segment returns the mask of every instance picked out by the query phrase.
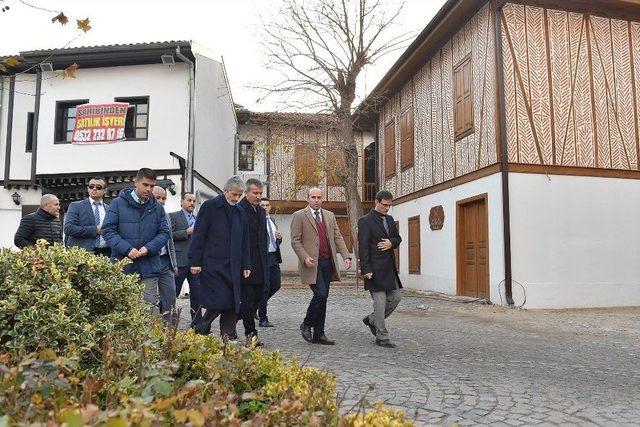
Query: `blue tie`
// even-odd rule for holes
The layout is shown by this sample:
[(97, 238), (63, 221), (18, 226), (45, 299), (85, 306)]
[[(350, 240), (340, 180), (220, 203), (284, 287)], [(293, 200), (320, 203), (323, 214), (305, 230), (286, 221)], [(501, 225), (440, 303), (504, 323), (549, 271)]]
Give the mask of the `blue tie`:
[(188, 226), (190, 227), (194, 226), (195, 222), (195, 218), (193, 214), (191, 213), (189, 213), (188, 220)]
[[(96, 226), (100, 226), (100, 214), (99, 209), (100, 203), (98, 202), (93, 202), (94, 208), (94, 218)], [(95, 241), (95, 248), (98, 248), (100, 245), (100, 241), (101, 235), (97, 234)]]
[(267, 219), (267, 223), (269, 234), (269, 240), (271, 245), (275, 248), (276, 248), (276, 242), (273, 231), (270, 218), (268, 216)]

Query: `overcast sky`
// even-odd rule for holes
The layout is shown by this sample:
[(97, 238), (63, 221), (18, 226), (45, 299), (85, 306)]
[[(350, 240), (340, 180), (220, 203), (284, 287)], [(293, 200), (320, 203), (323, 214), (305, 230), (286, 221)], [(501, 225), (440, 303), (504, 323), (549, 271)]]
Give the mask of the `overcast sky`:
[[(261, 52), (259, 43), (262, 35), (261, 17), (267, 17), (279, 8), (280, 0), (111, 0), (107, 1), (91, 0), (25, 0), (34, 5), (62, 11), (71, 19), (65, 27), (51, 23), (52, 14), (26, 7), (17, 0), (0, 0), (0, 7), (9, 6), (11, 10), (0, 14), (0, 55), (16, 54), (20, 51), (62, 47), (75, 36), (75, 19), (89, 17), (93, 28), (73, 42), (70, 46), (80, 46), (174, 40), (191, 40), (206, 48), (215, 59), (224, 58), (235, 102), (255, 111), (267, 111), (279, 109), (275, 99), (267, 99), (256, 104), (259, 95), (251, 86), (265, 84), (265, 59)], [(423, 29), (443, 4), (445, 0), (406, 0), (404, 9), (392, 31), (398, 34), (408, 31), (418, 32)], [(361, 93), (369, 92), (400, 55), (401, 51), (386, 57), (378, 63), (367, 69)], [(399, 0), (386, 0), (392, 6), (399, 4)], [(81, 79), (81, 68), (77, 76)]]

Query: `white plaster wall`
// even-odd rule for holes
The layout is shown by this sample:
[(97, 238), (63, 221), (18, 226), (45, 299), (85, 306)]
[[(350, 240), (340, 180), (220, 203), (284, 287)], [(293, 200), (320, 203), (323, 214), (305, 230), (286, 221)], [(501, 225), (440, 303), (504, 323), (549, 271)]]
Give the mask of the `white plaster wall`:
[[(0, 248), (7, 247), (16, 248), (13, 244), (14, 236), (22, 217), (22, 205), (39, 205), (42, 194), (40, 190), (8, 189), (0, 186)], [(21, 197), (21, 204), (16, 206), (11, 197), (14, 192), (18, 192)]]
[(233, 174), (235, 154), (235, 139), (237, 132), (237, 128), (230, 88), (225, 78), (223, 65), (219, 62), (202, 55), (196, 53), (195, 134), (194, 165), (196, 170), (206, 178), (219, 187), (223, 186), (226, 179)]
[[(490, 297), (492, 302), (499, 303), (498, 285), (504, 278), (504, 262), (501, 183), (500, 174), (495, 174), (481, 179), (394, 206), (390, 213), (400, 224), (400, 234), (403, 240), (400, 249), (400, 278), (404, 287), (416, 289), (436, 291), (448, 294), (456, 294), (456, 202), (480, 194), (488, 193), (489, 259), (489, 273)], [(408, 218), (420, 215), (421, 235), (421, 275), (408, 274)], [(432, 231), (429, 226), (429, 214), (432, 206), (443, 205), (445, 216), (444, 227), (440, 230)]]
[[(27, 132), (28, 112), (34, 112), (35, 102), (35, 76), (31, 75), (21, 75), (16, 78), (12, 130), (10, 179), (27, 180), (31, 178), (31, 153), (26, 153), (26, 138)], [(6, 149), (6, 133), (2, 144), (5, 151)], [(3, 118), (3, 127), (6, 132), (7, 122)], [(5, 95), (8, 107), (8, 91)], [(4, 171), (4, 163), (2, 166)]]
[[(177, 169), (177, 163), (169, 154), (170, 150), (186, 158), (188, 135), (188, 67), (181, 62), (170, 67), (162, 64), (85, 69), (79, 68), (77, 79), (48, 78), (50, 73), (43, 73), (41, 107), (38, 134), (37, 174), (49, 174), (94, 171), (109, 171), (136, 170), (143, 166), (155, 169)], [(90, 103), (113, 102), (115, 97), (125, 97), (149, 96), (149, 132), (147, 141), (125, 141), (94, 146), (63, 144), (54, 144), (55, 112), (56, 101), (80, 99), (89, 99)], [(26, 112), (16, 110), (16, 117), (26, 116)]]
[(638, 215), (640, 211), (640, 180), (527, 174), (510, 174), (510, 182), (513, 279), (522, 283), (526, 291), (526, 308), (606, 307), (611, 306), (640, 306), (640, 221)]
[(5, 77), (0, 77), (0, 151), (0, 179), (4, 179), (5, 154), (6, 144), (6, 127), (8, 112), (9, 82), (9, 78)]

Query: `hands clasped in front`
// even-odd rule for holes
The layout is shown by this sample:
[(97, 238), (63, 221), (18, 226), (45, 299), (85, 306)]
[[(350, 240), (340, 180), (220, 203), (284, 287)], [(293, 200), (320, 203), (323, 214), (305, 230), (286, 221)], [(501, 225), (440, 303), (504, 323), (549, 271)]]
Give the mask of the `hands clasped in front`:
[(131, 259), (134, 260), (138, 258), (142, 257), (148, 254), (148, 249), (144, 246), (139, 249), (134, 248), (129, 252), (127, 256)]

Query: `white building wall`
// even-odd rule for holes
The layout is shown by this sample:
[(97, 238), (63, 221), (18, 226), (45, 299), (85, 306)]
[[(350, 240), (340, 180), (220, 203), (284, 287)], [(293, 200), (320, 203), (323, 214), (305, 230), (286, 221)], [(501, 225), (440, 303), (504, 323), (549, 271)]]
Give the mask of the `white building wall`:
[[(22, 216), (22, 205), (39, 205), (42, 194), (40, 190), (28, 189), (30, 190), (12, 188), (8, 189), (0, 186), (0, 248), (11, 247), (16, 248), (13, 244), (14, 236)], [(15, 192), (21, 195), (20, 205), (16, 205), (10, 196)]]
[[(390, 213), (400, 225), (400, 234), (403, 240), (400, 249), (400, 278), (404, 287), (414, 289), (434, 291), (456, 295), (456, 203), (467, 198), (486, 193), (488, 194), (489, 270), (490, 297), (492, 302), (500, 303), (498, 287), (504, 276), (504, 262), (501, 181), (499, 173), (394, 206)], [(421, 274), (408, 274), (408, 218), (420, 215), (421, 237)], [(432, 231), (429, 226), (429, 214), (432, 206), (443, 205), (445, 216), (444, 226), (441, 230)]]
[[(11, 163), (10, 178), (17, 180), (29, 180), (31, 177), (31, 153), (26, 152), (26, 143), (28, 116), (28, 112), (34, 112), (35, 104), (35, 76), (31, 75), (19, 75), (16, 79), (14, 97), (14, 104), (12, 128), (11, 157)], [(5, 135), (1, 145), (4, 153), (6, 149), (6, 130), (7, 122), (5, 116), (3, 119), (3, 127), (5, 131)], [(6, 105), (8, 110), (8, 90), (5, 95)], [(4, 171), (4, 162), (2, 166)]]
[(613, 306), (640, 306), (640, 223), (640, 180), (511, 173), (510, 180), (513, 279), (524, 285), (526, 293), (526, 308), (606, 307)]
[[(52, 174), (94, 171), (113, 171), (136, 170), (143, 166), (158, 169), (178, 169), (177, 161), (169, 155), (170, 150), (185, 158), (187, 153), (189, 105), (188, 78), (188, 67), (181, 62), (170, 67), (162, 64), (84, 69), (80, 68), (76, 79), (49, 78), (51, 73), (43, 73), (38, 142), (37, 174)], [(111, 144), (101, 144), (93, 146), (66, 144), (54, 144), (55, 114), (56, 101), (86, 99), (91, 103), (102, 103), (113, 102), (115, 97), (130, 97), (149, 96), (149, 132), (147, 141), (124, 141)], [(26, 112), (15, 109), (16, 117), (26, 116)], [(12, 170), (22, 169), (21, 165), (12, 163)]]

